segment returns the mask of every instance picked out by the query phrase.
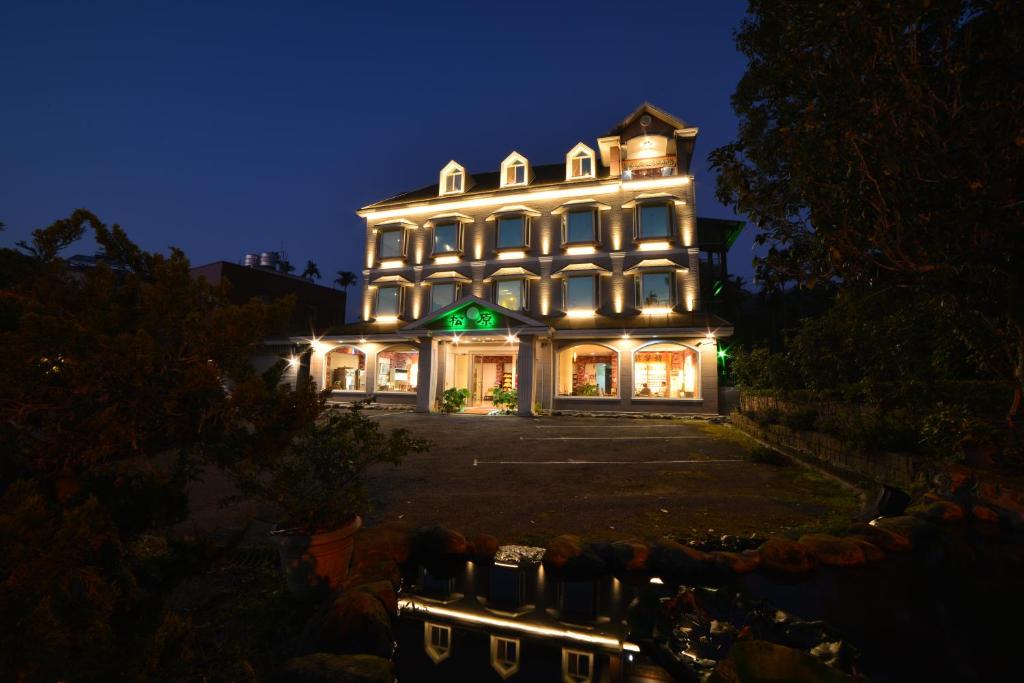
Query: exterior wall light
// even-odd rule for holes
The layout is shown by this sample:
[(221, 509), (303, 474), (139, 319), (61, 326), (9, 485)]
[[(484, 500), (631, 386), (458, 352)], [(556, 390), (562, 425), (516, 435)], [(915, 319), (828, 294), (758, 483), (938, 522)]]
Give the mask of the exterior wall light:
[(596, 251), (595, 247), (591, 246), (577, 246), (573, 247), (568, 247), (565, 252), (569, 255), (579, 255), (594, 254)]
[(379, 316), (376, 320), (380, 323), (392, 323), (397, 321), (398, 317), (394, 315), (388, 315), (384, 316)]
[(434, 263), (439, 265), (448, 264), (454, 264), (459, 262), (460, 258), (455, 255), (449, 255), (445, 256), (439, 256), (434, 258)]
[(670, 244), (666, 241), (658, 241), (656, 242), (644, 242), (638, 245), (638, 251), (644, 251), (642, 252), (653, 251), (667, 250), (670, 248)]
[(593, 317), (596, 313), (592, 310), (582, 309), (568, 310), (566, 315), (570, 318), (586, 318)]
[(672, 309), (669, 307), (651, 307), (641, 309), (641, 313), (648, 315), (665, 315), (671, 313)]
[(525, 258), (526, 254), (525, 251), (506, 251), (498, 254), (498, 260), (505, 260), (518, 259)]
[(399, 268), (403, 266), (404, 264), (402, 260), (388, 260), (380, 262), (380, 269), (388, 269)]

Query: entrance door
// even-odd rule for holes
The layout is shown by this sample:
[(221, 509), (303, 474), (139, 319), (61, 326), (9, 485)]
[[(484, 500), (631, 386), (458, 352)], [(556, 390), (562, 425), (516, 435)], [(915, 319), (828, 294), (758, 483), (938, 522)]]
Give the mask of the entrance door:
[(515, 390), (515, 357), (511, 355), (486, 355), (478, 354), (473, 356), (473, 384), (471, 401), (474, 406), (493, 406), (492, 398), (494, 389), (500, 387), (511, 390)]

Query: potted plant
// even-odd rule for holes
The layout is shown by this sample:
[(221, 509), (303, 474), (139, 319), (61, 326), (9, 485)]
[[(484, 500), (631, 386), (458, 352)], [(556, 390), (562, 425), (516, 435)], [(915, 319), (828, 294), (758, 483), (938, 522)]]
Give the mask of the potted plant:
[(279, 547), (281, 563), (290, 592), (297, 598), (308, 599), (328, 589), (336, 589), (347, 576), (354, 540), (367, 508), (365, 474), (368, 468), (379, 463), (398, 465), (409, 452), (422, 452), (428, 448), (428, 442), (411, 437), (403, 428), (386, 434), (376, 422), (361, 415), (362, 403), (357, 402), (347, 411), (332, 411), (300, 434), (283, 453), (237, 467), (235, 472), (241, 494), (265, 501), (280, 509), (281, 521), (272, 533)]
[(516, 412), (518, 405), (518, 394), (516, 390), (503, 389), (502, 387), (494, 387), (492, 391), (492, 402), (495, 407), (501, 409), (506, 413)]
[(449, 388), (444, 391), (441, 399), (440, 410), (445, 413), (456, 413), (461, 411), (464, 407), (470, 395), (469, 389), (465, 388)]

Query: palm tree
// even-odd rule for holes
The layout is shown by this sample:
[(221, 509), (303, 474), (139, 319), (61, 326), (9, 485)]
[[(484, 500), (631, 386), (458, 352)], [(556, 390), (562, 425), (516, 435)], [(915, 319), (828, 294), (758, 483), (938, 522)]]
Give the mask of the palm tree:
[(338, 277), (333, 281), (347, 292), (347, 288), (357, 282), (358, 277), (354, 272), (346, 271), (337, 271)]
[(305, 269), (301, 275), (301, 277), (309, 280), (319, 279), (321, 278), (321, 274), (317, 265), (313, 260), (309, 260)]

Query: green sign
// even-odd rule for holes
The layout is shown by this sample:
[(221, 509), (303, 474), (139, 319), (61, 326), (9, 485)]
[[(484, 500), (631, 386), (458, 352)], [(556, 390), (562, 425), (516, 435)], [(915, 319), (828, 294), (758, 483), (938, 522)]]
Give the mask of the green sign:
[(479, 330), (491, 330), (500, 328), (505, 326), (505, 320), (504, 316), (490, 309), (475, 303), (471, 303), (466, 306), (442, 315), (427, 325), (427, 329), (457, 332)]

